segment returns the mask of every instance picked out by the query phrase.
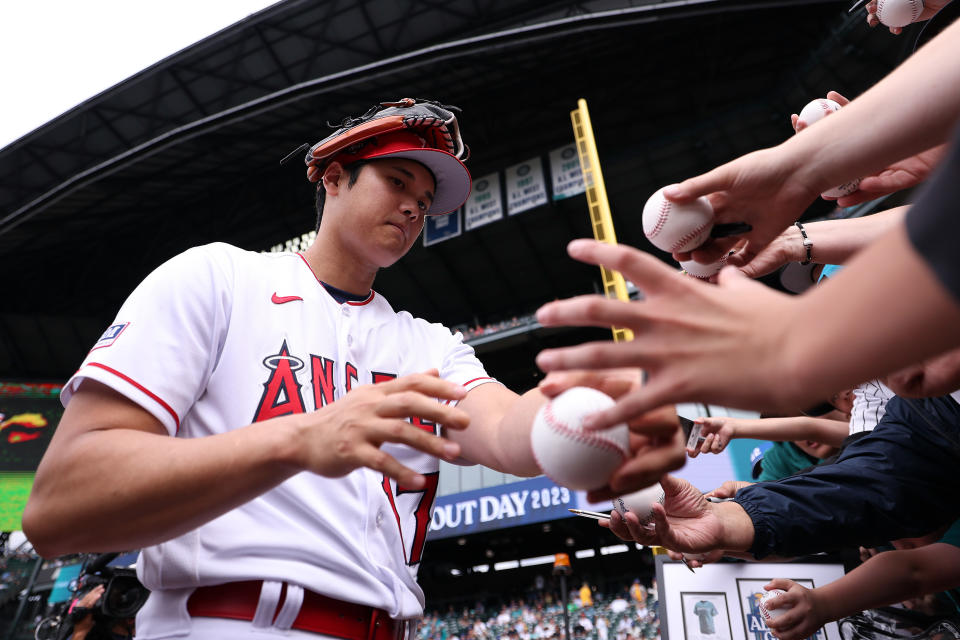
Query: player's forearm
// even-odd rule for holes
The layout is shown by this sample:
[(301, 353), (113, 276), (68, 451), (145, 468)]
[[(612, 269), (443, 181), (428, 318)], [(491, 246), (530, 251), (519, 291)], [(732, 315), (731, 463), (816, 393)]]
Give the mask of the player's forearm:
[[(803, 224), (808, 237), (813, 243), (811, 254), (812, 260), (819, 264), (844, 264), (856, 253), (872, 244), (902, 221), (909, 206), (903, 206), (858, 218), (821, 221)], [(796, 253), (798, 262), (806, 259), (799, 228), (794, 227), (789, 231), (796, 235)]]
[(510, 474), (523, 476), (536, 476), (542, 472), (536, 462), (531, 445), (530, 432), (537, 412), (547, 399), (536, 387), (519, 396), (507, 409), (503, 415), (497, 433), (497, 440), (504, 470)]
[(957, 21), (920, 49), (886, 77), (842, 109), (787, 140), (782, 146), (785, 152), (801, 159), (799, 166), (809, 167), (811, 184), (825, 188), (877, 172), (894, 162), (945, 142), (957, 122), (960, 111), (960, 92), (954, 91), (960, 82), (960, 66), (952, 63), (960, 57), (960, 21)]
[[(960, 320), (960, 306), (940, 283), (927, 264), (913, 248), (902, 223), (856, 257), (836, 277), (798, 297), (793, 314), (788, 317), (785, 334), (793, 337), (777, 355), (778, 368), (786, 384), (779, 390), (784, 393), (783, 404), (806, 403), (867, 380), (879, 377), (920, 360), (960, 345), (956, 329)], [(892, 294), (896, 302), (897, 313), (876, 313), (890, 307)], [(870, 331), (863, 331), (864, 318), (870, 318)], [(864, 282), (880, 283), (884, 286), (864, 287)], [(829, 361), (830, 367), (810, 365)], [(812, 332), (809, 327), (821, 327)]]
[(258, 496), (297, 472), (294, 461), (292, 416), (253, 425), (221, 435), (192, 439), (180, 439), (132, 430), (116, 429), (86, 432), (41, 464), (24, 516), (24, 530), (42, 556), (50, 557), (74, 552), (134, 549), (179, 536)]

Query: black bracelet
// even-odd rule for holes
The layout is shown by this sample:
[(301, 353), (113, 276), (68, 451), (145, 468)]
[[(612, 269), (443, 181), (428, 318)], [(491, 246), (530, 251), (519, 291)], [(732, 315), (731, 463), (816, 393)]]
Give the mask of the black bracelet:
[(799, 230), (802, 236), (802, 242), (806, 252), (806, 259), (799, 264), (803, 265), (807, 265), (811, 263), (812, 259), (812, 249), (813, 243), (808, 237), (803, 225), (798, 221), (794, 224)]

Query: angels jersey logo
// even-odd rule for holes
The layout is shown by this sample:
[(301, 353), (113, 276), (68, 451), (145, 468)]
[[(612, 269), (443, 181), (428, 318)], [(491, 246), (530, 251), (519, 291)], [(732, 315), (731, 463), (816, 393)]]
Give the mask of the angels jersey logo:
[[(297, 373), (309, 366), (311, 389), (315, 408), (319, 409), (335, 401), (338, 396), (335, 381), (336, 364), (333, 359), (311, 354), (306, 361), (291, 353), (285, 340), (278, 351), (264, 358), (261, 363), (271, 372), (263, 385), (264, 389), (255, 414), (254, 423), (277, 417), (306, 412), (302, 386)], [(417, 565), (421, 559), (439, 479), (439, 473), (424, 474), (428, 481), (424, 489), (411, 489), (400, 486), (384, 475), (381, 484), (401, 533), (404, 557), (408, 565)], [(342, 369), (346, 393), (359, 381), (358, 367), (347, 361)], [(436, 435), (437, 424), (418, 418), (412, 418), (411, 424)], [(370, 382), (375, 384), (395, 379), (398, 374), (373, 371)], [(405, 539), (402, 519), (413, 518), (413, 529), (410, 541)]]

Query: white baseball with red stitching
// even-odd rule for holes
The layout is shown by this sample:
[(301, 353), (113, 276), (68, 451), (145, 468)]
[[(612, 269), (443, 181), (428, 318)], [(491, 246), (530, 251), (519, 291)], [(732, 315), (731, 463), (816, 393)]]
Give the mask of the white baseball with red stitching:
[(621, 515), (625, 515), (627, 511), (634, 512), (642, 525), (653, 521), (653, 504), (658, 502), (663, 505), (664, 497), (664, 492), (661, 485), (657, 482), (647, 488), (622, 496), (613, 499), (613, 506)]
[(708, 237), (713, 225), (713, 209), (708, 200), (702, 196), (693, 202), (681, 205), (673, 203), (666, 199), (661, 188), (654, 193), (645, 204), (642, 216), (644, 234), (654, 246), (668, 252), (690, 251), (700, 246)]
[(700, 279), (707, 279), (719, 272), (726, 264), (727, 258), (725, 254), (718, 260), (714, 262), (706, 264), (702, 264), (692, 260), (684, 261), (680, 261), (679, 264), (685, 273), (690, 276)]
[(878, 0), (876, 15), (880, 22), (888, 27), (897, 28), (906, 26), (914, 22), (918, 19), (924, 8), (922, 0)]
[(615, 405), (613, 399), (599, 390), (583, 387), (573, 387), (544, 404), (536, 414), (531, 432), (532, 451), (541, 470), (556, 483), (574, 490), (591, 490), (605, 486), (613, 473), (629, 455), (629, 431), (626, 424), (620, 424), (608, 429), (597, 431), (583, 431), (582, 422), (584, 417)]
[(790, 609), (790, 606), (781, 607), (776, 609), (769, 609), (767, 606), (767, 602), (773, 598), (786, 593), (784, 590), (778, 589), (774, 589), (765, 593), (761, 598), (758, 607), (765, 620), (770, 620), (778, 617)]
[(822, 119), (828, 114), (841, 110), (841, 105), (833, 100), (822, 98), (818, 98), (806, 104), (799, 114), (798, 122), (803, 122), (807, 127)]

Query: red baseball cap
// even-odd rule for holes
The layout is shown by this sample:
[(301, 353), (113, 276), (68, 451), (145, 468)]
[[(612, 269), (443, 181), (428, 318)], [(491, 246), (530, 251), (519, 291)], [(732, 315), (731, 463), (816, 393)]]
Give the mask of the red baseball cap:
[(451, 212), (463, 205), (470, 193), (472, 180), (469, 170), (458, 158), (446, 151), (429, 146), (426, 140), (410, 129), (392, 131), (363, 139), (333, 156), (329, 161), (337, 161), (344, 165), (363, 159), (368, 160), (392, 158), (403, 158), (418, 162), (426, 167), (432, 174), (435, 180), (434, 199), (426, 215), (443, 215)]

